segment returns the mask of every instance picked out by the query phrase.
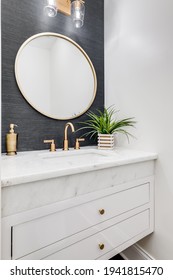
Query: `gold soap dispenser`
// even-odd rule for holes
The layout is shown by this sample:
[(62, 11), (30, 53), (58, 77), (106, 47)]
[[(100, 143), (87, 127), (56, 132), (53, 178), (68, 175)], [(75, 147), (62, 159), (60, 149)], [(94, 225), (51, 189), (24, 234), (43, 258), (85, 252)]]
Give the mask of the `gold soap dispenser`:
[(18, 135), (19, 134), (15, 133), (14, 129), (15, 125), (16, 127), (18, 126), (14, 124), (10, 124), (10, 128), (9, 133), (6, 134), (6, 145), (7, 155), (8, 155), (12, 156), (17, 154), (17, 147)]

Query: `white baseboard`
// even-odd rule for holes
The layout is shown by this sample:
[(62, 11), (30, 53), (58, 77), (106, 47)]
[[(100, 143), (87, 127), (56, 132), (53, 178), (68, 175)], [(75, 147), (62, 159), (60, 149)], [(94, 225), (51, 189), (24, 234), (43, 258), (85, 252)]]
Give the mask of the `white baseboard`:
[(143, 249), (137, 244), (134, 245), (128, 248), (119, 254), (126, 260), (154, 260), (154, 258), (150, 255)]

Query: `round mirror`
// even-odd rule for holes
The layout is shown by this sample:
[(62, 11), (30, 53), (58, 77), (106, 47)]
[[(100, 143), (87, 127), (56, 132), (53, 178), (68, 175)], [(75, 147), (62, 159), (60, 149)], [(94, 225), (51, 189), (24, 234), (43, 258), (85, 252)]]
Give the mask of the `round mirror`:
[(77, 43), (65, 36), (54, 33), (41, 33), (27, 39), (17, 53), (15, 64), (15, 74), (18, 86), (21, 92), (29, 104), (35, 109), (41, 113), (51, 118), (64, 120), (78, 117), (88, 110), (95, 98), (97, 86), (97, 80), (95, 70), (91, 61), (85, 52)]

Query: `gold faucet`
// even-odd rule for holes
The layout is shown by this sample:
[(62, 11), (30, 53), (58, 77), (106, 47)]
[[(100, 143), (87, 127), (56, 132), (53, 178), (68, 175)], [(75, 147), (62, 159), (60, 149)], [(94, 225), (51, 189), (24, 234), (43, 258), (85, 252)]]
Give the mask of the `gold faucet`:
[(56, 150), (55, 143), (54, 139), (50, 140), (45, 140), (42, 142), (46, 143), (50, 143), (51, 144), (50, 147), (50, 152), (55, 152)]
[(80, 142), (85, 141), (85, 138), (76, 138), (76, 140), (75, 144), (74, 149), (79, 150), (80, 148)]
[(67, 122), (69, 123), (66, 123), (64, 133), (63, 149), (65, 151), (69, 150), (68, 145), (67, 131), (69, 126), (70, 126), (73, 133), (75, 130), (73, 124), (71, 122)]

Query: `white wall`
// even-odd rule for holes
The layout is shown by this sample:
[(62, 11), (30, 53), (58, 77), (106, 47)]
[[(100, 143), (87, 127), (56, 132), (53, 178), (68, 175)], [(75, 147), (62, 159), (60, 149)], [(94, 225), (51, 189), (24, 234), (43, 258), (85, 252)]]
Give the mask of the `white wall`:
[[(140, 244), (150, 255), (157, 259), (173, 259), (173, 221), (172, 217), (173, 209), (173, 106), (173, 0), (105, 0), (105, 83), (106, 105), (116, 104), (116, 108), (120, 109), (120, 116), (134, 116), (137, 121), (135, 134), (138, 140), (131, 140), (129, 147), (145, 150), (158, 152), (159, 158), (156, 165), (155, 220), (155, 232), (151, 236), (144, 239)], [(118, 140), (120, 145), (127, 145), (123, 138)]]
[[(0, 186), (0, 260), (1, 258), (1, 184)], [(0, 66), (1, 64), (1, 0), (0, 1)], [(1, 66), (0, 68), (0, 128), (1, 126)], [(0, 131), (0, 155), (1, 153), (1, 129)], [(0, 163), (0, 175), (1, 173), (1, 161)]]
[(31, 104), (38, 105), (34, 107), (42, 112), (49, 113), (50, 105), (50, 101), (47, 92), (51, 91), (50, 90), (50, 60), (49, 50), (45, 48), (40, 48), (38, 39), (38, 47), (34, 39), (30, 44), (26, 45), (22, 50), (18, 58), (17, 67), (17, 73), (18, 81), (21, 86), (21, 89), (24, 95)]

